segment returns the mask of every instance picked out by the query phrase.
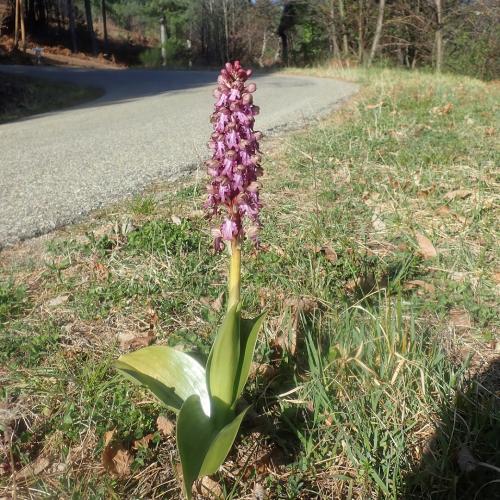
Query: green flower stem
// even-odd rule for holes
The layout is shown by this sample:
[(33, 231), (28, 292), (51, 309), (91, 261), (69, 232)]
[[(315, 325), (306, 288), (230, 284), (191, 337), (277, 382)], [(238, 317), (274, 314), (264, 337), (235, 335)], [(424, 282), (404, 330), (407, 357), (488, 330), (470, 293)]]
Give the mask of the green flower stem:
[(236, 238), (231, 241), (231, 257), (230, 262), (229, 285), (229, 290), (228, 311), (232, 307), (240, 302), (241, 267), (241, 250), (240, 243), (237, 238)]

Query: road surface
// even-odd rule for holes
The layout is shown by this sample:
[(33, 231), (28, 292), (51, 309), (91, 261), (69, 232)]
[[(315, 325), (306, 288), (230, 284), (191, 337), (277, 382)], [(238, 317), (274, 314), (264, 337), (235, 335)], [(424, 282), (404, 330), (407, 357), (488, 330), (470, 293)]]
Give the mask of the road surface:
[[(173, 180), (199, 165), (209, 156), (206, 145), (210, 132), (209, 116), (213, 107), (212, 91), (218, 73), (207, 71), (98, 70), (60, 68), (0, 66), (0, 70), (63, 80), (103, 88), (106, 92), (101, 98), (78, 107), (36, 116), (0, 126), (0, 247), (41, 234), (81, 218), (84, 214), (140, 191), (156, 180)], [(268, 133), (299, 126), (332, 110), (358, 89), (355, 84), (327, 79), (266, 74), (252, 77), (258, 88), (254, 98), (262, 110), (256, 121), (256, 128)]]

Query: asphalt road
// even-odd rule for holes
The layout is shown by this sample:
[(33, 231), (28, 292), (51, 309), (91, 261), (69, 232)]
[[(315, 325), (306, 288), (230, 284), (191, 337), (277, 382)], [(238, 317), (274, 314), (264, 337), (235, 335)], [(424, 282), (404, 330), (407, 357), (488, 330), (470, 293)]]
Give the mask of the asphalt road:
[[(92, 70), (0, 66), (0, 70), (64, 80), (102, 88), (106, 91), (101, 98), (78, 107), (36, 116), (0, 126), (0, 247), (47, 232), (57, 227), (76, 221), (89, 212), (139, 191), (156, 180), (172, 180), (196, 168), (208, 155), (206, 145), (210, 132), (209, 116), (213, 107), (212, 91), (217, 73), (207, 71)], [(256, 128), (268, 134), (299, 126), (332, 110), (357, 90), (356, 85), (335, 80), (267, 74), (253, 77), (258, 88), (254, 98), (262, 110), (256, 121)]]

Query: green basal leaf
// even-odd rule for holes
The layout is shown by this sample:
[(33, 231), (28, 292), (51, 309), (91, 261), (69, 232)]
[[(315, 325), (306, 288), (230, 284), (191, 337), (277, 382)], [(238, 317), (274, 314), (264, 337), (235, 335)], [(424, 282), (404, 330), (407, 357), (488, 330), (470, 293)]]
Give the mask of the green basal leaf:
[(177, 418), (176, 434), (177, 442), (183, 473), (183, 478), (186, 497), (190, 500), (192, 486), (194, 482), (199, 476), (203, 461), (210, 446), (214, 432), (213, 425), (211, 421), (204, 412), (201, 405), (200, 398), (196, 395), (191, 395), (184, 403)]
[(235, 400), (236, 394), (235, 381), (238, 375), (240, 352), (240, 314), (239, 305), (235, 305), (228, 310), (219, 329), (208, 359), (206, 370), (207, 378), (207, 384), (211, 399), (219, 403), (216, 407), (224, 408), (222, 407), (230, 408)]
[(214, 474), (224, 462), (233, 444), (241, 424), (249, 408), (249, 407), (240, 413), (219, 432), (213, 439), (203, 461), (200, 471), (199, 476), (202, 476)]
[(265, 317), (265, 313), (263, 313), (256, 318), (251, 320), (247, 319), (240, 319), (240, 355), (238, 375), (236, 380), (237, 388), (235, 400), (239, 398), (248, 379), (249, 374), (258, 335)]
[(203, 409), (206, 415), (210, 415), (210, 402), (206, 384), (206, 377), (204, 368), (195, 360), (187, 354), (166, 346), (150, 346), (145, 348), (123, 355), (115, 362), (115, 366), (125, 377), (145, 386), (168, 407), (177, 412), (181, 409), (183, 402), (193, 395), (198, 395)]
[(177, 419), (177, 444), (181, 460), (186, 496), (190, 500), (192, 486), (198, 477), (215, 473), (223, 463), (230, 450), (247, 410), (242, 412), (224, 427), (218, 429), (215, 419), (207, 417), (203, 410), (198, 396), (194, 395), (185, 400)]

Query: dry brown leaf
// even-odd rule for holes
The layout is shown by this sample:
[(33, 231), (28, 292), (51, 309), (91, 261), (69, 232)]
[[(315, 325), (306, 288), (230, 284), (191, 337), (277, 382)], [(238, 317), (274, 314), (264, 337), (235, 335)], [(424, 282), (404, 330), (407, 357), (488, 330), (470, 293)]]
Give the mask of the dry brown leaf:
[(324, 255), (326, 259), (327, 260), (332, 263), (336, 263), (338, 259), (338, 255), (334, 249), (327, 245), (323, 245), (322, 247), (317, 247), (316, 249), (316, 253), (320, 253)]
[(125, 350), (130, 349), (132, 350), (151, 345), (155, 341), (155, 336), (150, 330), (145, 332), (139, 332), (139, 334), (132, 332), (121, 332), (117, 335), (119, 340), (121, 349)]
[(451, 201), (455, 199), (464, 199), (473, 194), (473, 190), (463, 189), (458, 189), (456, 190), (450, 191), (446, 193), (442, 198), (448, 201)]
[(169, 419), (165, 416), (162, 415), (158, 416), (158, 417), (156, 422), (158, 431), (164, 436), (169, 436), (173, 435), (175, 428), (174, 423)]
[(142, 447), (147, 448), (154, 437), (154, 434), (148, 434), (139, 439), (134, 441), (132, 447), (132, 448), (136, 450)]
[(489, 127), (485, 129), (485, 135), (488, 136), (494, 136), (496, 132), (496, 131), (494, 127)]
[(194, 491), (204, 496), (204, 498), (217, 499), (223, 498), (223, 491), (219, 483), (213, 480), (209, 476), (205, 476), (194, 483), (193, 487)]
[(177, 216), (176, 215), (172, 215), (171, 217), (171, 221), (176, 225), (180, 225), (182, 224), (182, 220)]
[(458, 452), (457, 457), (457, 462), (459, 467), (461, 471), (465, 473), (469, 473), (473, 471), (477, 468), (478, 463), (467, 446), (463, 445)]
[(436, 214), (442, 216), (447, 216), (451, 214), (451, 210), (446, 206), (442, 206), (435, 210), (435, 212)]
[(299, 298), (290, 299), (285, 303), (286, 309), (284, 314), (290, 313), (292, 319), (290, 327), (285, 329), (283, 333), (275, 338), (274, 343), (274, 347), (276, 351), (288, 352), (293, 356), (295, 355), (298, 347), (300, 334), (300, 323), (301, 315), (305, 314), (309, 314), (320, 306), (316, 300), (305, 297)]
[(264, 487), (261, 483), (255, 483), (253, 490), (253, 494), (254, 500), (264, 500), (268, 499), (266, 491)]
[(432, 243), (427, 237), (420, 233), (416, 233), (416, 238), (419, 248), (419, 252), (421, 256), (425, 259), (431, 259), (437, 256), (437, 251)]
[(441, 115), (449, 114), (452, 110), (453, 109), (453, 105), (452, 103), (448, 103), (442, 106), (437, 106), (432, 108), (431, 111), (432, 114)]
[(385, 101), (381, 101), (381, 102), (374, 104), (369, 104), (365, 106), (366, 111), (367, 110), (371, 110), (375, 109), (380, 108), (383, 106), (384, 102)]
[(150, 331), (155, 329), (153, 328), (155, 328), (159, 321), (159, 317), (154, 308), (150, 305), (149, 307), (148, 305), (147, 313), (149, 317), (149, 327)]
[(469, 314), (467, 310), (455, 308), (450, 310), (449, 315), (449, 323), (454, 327), (458, 329), (464, 329), (471, 328), (472, 324), (471, 319)]
[(493, 280), (496, 284), (500, 284), (500, 272), (498, 271), (493, 273)]
[(272, 365), (268, 364), (264, 364), (253, 362), (252, 363), (250, 368), (249, 377), (251, 381), (257, 377), (265, 379), (263, 380), (268, 380), (272, 378), (276, 373), (276, 369)]
[(65, 303), (69, 300), (70, 295), (60, 295), (48, 301), (46, 305), (49, 307), (56, 307)]
[(217, 312), (219, 312), (222, 310), (223, 304), (224, 295), (224, 291), (222, 291), (219, 295), (216, 300), (214, 300), (211, 304), (212, 309)]
[(420, 288), (426, 292), (433, 293), (435, 292), (435, 287), (433, 284), (426, 282), (425, 281), (416, 279), (417, 280), (410, 280), (405, 283), (404, 286), (405, 289), (409, 289)]
[(382, 232), (386, 230), (386, 225), (384, 222), (377, 213), (373, 213), (371, 221), (373, 226), (374, 230), (378, 232)]
[(49, 458), (44, 457), (38, 457), (35, 462), (26, 466), (14, 475), (17, 481), (22, 481), (39, 474), (47, 468), (50, 464)]
[(130, 466), (133, 460), (128, 450), (120, 443), (113, 440), (115, 430), (107, 431), (104, 436), (104, 447), (102, 455), (102, 464), (106, 471), (111, 474), (118, 477), (127, 477), (130, 473)]
[(108, 268), (103, 264), (97, 261), (93, 263), (93, 270), (96, 277), (101, 280), (106, 280), (109, 276), (110, 273)]

